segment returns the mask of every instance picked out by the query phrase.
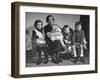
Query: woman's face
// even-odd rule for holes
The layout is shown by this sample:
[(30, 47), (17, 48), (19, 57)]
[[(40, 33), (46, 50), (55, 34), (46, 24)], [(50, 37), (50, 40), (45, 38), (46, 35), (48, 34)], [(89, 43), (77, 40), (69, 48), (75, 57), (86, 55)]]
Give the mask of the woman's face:
[(40, 31), (42, 27), (42, 23), (40, 22), (38, 22), (36, 26)]
[(48, 23), (51, 25), (55, 24), (54, 23), (54, 21), (53, 17), (49, 17), (48, 19)]

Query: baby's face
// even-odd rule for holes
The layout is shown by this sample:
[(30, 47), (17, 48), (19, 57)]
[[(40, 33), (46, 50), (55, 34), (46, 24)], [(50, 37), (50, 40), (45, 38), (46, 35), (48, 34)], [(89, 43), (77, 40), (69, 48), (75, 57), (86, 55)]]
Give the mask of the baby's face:
[(82, 27), (81, 25), (78, 25), (76, 29), (79, 31), (81, 31)]
[(61, 30), (58, 26), (54, 25), (53, 27), (53, 31), (56, 32), (61, 32)]
[(42, 27), (42, 23), (40, 22), (37, 23), (37, 27), (40, 31)]
[(65, 33), (69, 33), (70, 31), (69, 27), (65, 28)]

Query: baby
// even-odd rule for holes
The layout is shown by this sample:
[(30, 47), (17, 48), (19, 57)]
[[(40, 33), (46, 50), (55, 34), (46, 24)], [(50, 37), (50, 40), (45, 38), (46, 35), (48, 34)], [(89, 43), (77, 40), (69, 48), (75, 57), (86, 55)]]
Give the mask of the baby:
[(65, 45), (63, 41), (63, 36), (62, 31), (60, 27), (58, 25), (54, 24), (52, 28), (53, 28), (52, 31), (47, 34), (49, 38), (53, 41), (58, 40), (61, 42), (62, 47), (65, 47)]

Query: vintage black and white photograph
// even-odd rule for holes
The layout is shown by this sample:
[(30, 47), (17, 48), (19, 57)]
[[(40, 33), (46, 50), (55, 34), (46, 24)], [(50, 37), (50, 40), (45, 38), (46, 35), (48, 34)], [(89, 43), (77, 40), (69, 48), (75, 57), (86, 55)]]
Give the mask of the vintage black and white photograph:
[(65, 66), (72, 65), (82, 65), (89, 64), (89, 28), (90, 27), (89, 22), (89, 15), (83, 15), (65, 14), (61, 14), (43, 13), (38, 13), (26, 12), (25, 14), (26, 22), (25, 27), (26, 25), (26, 67), (30, 67), (55, 66), (62, 66), (67, 65)]
[(37, 3), (32, 3), (16, 2), (12, 4), (12, 76), (17, 77), (29, 77), (48, 76), (76, 74), (93, 73), (97, 73), (97, 7), (89, 6), (68, 5), (47, 4)]

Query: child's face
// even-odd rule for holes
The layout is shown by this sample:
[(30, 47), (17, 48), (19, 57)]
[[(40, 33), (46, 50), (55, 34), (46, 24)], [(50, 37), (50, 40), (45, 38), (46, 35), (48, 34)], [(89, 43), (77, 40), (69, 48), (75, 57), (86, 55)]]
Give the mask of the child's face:
[(69, 27), (65, 28), (65, 33), (69, 33), (70, 31)]
[(42, 27), (42, 23), (40, 22), (37, 23), (37, 27), (40, 31)]
[(76, 29), (79, 31), (81, 31), (82, 27), (81, 24), (76, 26), (78, 27)]

